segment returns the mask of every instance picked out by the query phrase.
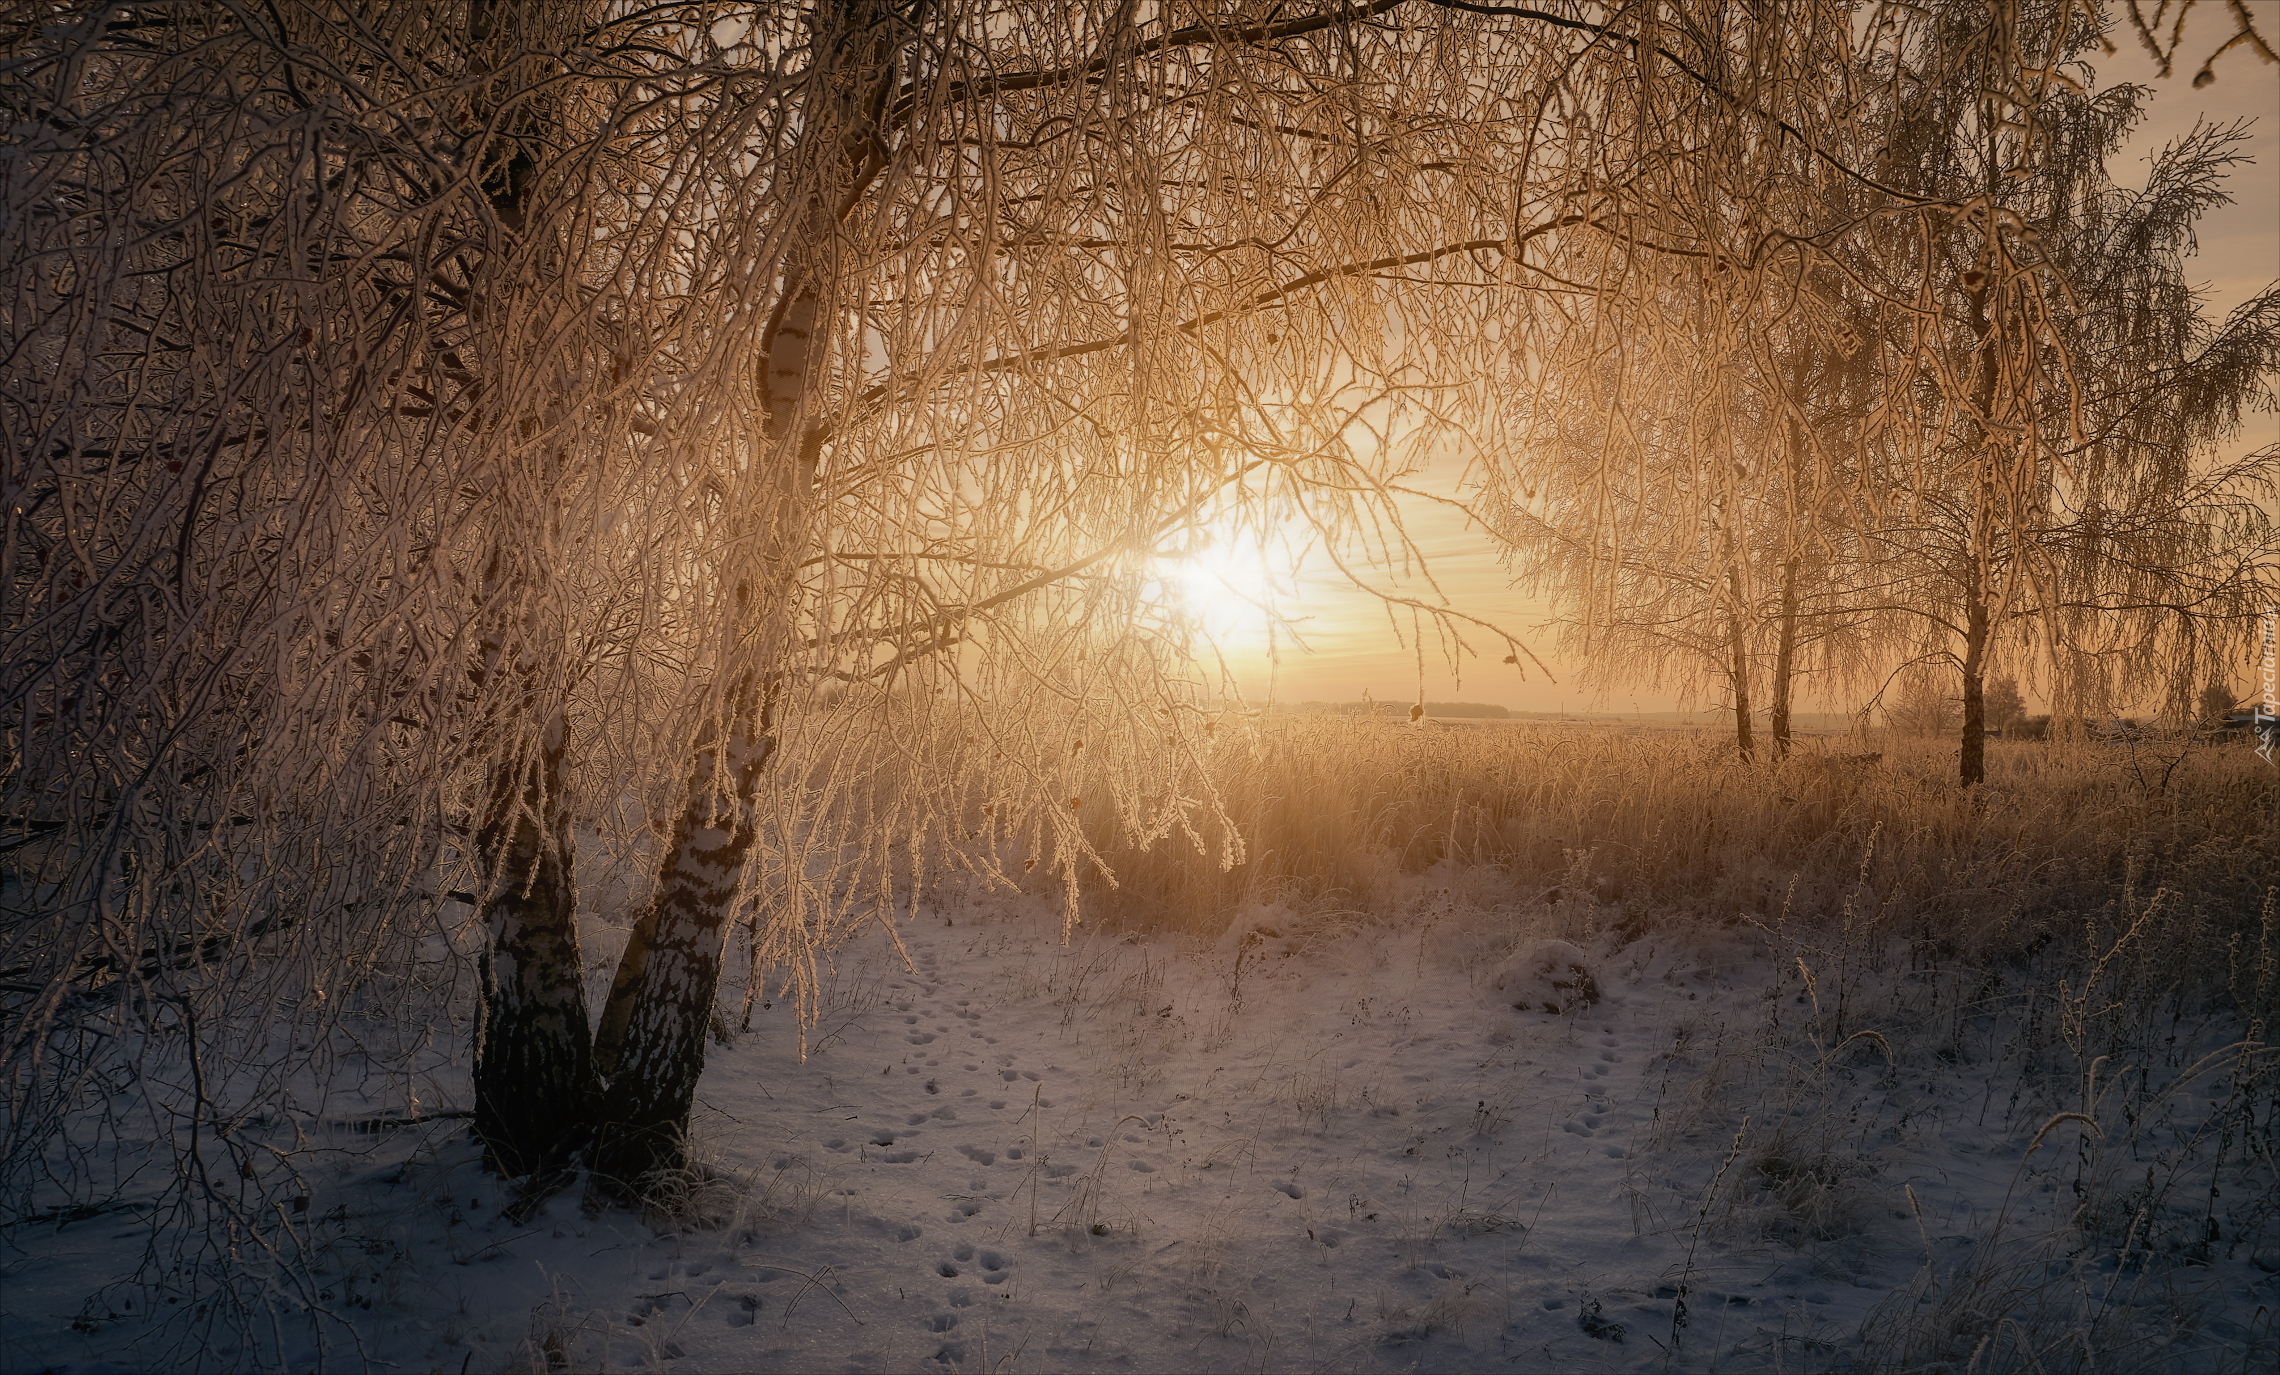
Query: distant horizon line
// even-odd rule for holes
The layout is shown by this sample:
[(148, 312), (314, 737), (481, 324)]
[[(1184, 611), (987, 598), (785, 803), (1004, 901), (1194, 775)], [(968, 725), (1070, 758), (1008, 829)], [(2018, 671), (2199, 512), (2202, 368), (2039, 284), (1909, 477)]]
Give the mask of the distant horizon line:
[[(1502, 711), (1508, 718), (1612, 720), (1730, 718), (1733, 710), (1727, 706), (1696, 709), (1632, 710), (1552, 708), (1519, 708), (1496, 702), (1427, 700), (1424, 704), (1428, 718), (1443, 713), (1455, 716), (1474, 715), (1487, 710)], [(1274, 710), (1298, 712), (1312, 709), (1343, 714), (1384, 714), (1390, 717), (1404, 716), (1416, 702), (1369, 698), (1337, 700), (1311, 698), (1294, 701), (1278, 701), (1255, 704)], [(1792, 721), (1854, 721), (1858, 712), (1805, 711), (1792, 713)], [(1768, 713), (1753, 711), (1753, 719)]]

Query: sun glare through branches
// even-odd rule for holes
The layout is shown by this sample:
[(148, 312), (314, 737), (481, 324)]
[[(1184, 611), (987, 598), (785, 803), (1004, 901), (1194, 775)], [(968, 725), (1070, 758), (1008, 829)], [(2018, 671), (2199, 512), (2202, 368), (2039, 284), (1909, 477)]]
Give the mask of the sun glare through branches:
[(1256, 652), (1271, 627), (1282, 624), (1291, 613), (1307, 551), (1304, 545), (1294, 546), (1286, 531), (1260, 536), (1248, 532), (1229, 536), (1208, 536), (1196, 547), (1155, 560), (1161, 583), (1185, 620), (1221, 650)]
[[(0, 4), (0, 1364), (38, 1370), (1186, 1370), (2242, 1372), (2280, 1367), (2280, 767), (2280, 452), (2252, 425), (2280, 404), (2280, 295), (2267, 216), (2206, 290), (2219, 219), (2272, 143), (2208, 92), (2268, 116), (2280, 78), (2268, 0), (273, 0), (255, 3)], [(1575, 697), (1667, 696), (1668, 713), (1518, 712), (1544, 653)], [(1392, 672), (1307, 696), (1293, 682), (1366, 661)]]

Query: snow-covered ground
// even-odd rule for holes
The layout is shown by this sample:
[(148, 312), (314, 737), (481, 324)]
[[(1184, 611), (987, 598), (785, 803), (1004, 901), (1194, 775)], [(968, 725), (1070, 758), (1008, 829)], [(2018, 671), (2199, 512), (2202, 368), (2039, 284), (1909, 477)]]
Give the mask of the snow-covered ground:
[[(1827, 989), (1753, 932), (1616, 934), (1424, 902), (1397, 924), (1261, 911), (1216, 944), (1082, 932), (1066, 946), (1049, 914), (976, 904), (902, 926), (914, 971), (879, 932), (841, 954), (804, 1061), (782, 1005), (712, 1054), (694, 1126), (710, 1173), (676, 1220), (585, 1209), (574, 1191), (519, 1214), (455, 1126), (310, 1141), (339, 1155), (302, 1228), (340, 1326), (293, 1365), (453, 1372), (650, 1368), (680, 1371), (1792, 1370), (1966, 1363), (1997, 1321), (1980, 1369), (2013, 1368), (2029, 1346), (2099, 1369), (2271, 1370), (2280, 1300), (2276, 1236), (2234, 1237), (2181, 1257), (2160, 1214), (2207, 1205), (2191, 1188), (2154, 1191), (2163, 1140), (2182, 1150), (2233, 1090), (2230, 1059), (2187, 1072), (2225, 1033), (2186, 1027), (2166, 1070), (2167, 1137), (2140, 1123), (2130, 1161), (2109, 1161), (2003, 1062), (1972, 1049), (2009, 1035), (1998, 1021), (1942, 1033), (1856, 980), (1858, 1038), (1833, 1044), (1814, 1003)], [(5, 1261), (9, 1370), (102, 1371), (231, 1364), (225, 1355), (88, 1298), (133, 1265), (146, 1230), (114, 1214), (14, 1229)], [(1554, 990), (1566, 1011), (1512, 1008), (1553, 934), (1574, 939), (1601, 996)], [(2114, 1194), (2143, 1168), (2145, 1209), (2115, 1245), (2086, 1242), (2078, 1181)]]

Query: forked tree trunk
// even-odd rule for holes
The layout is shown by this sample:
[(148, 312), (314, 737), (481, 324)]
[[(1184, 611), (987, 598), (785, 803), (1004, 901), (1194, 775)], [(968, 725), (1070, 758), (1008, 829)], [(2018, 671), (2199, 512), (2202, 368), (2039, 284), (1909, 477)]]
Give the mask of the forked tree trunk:
[[(483, 962), (483, 1011), (474, 1064), (475, 1127), (489, 1168), (511, 1178), (551, 1172), (569, 1164), (588, 1134), (595, 1085), (590, 1024), (576, 924), (574, 861), (566, 804), (567, 701), (545, 646), (554, 628), (535, 616), (522, 627), (529, 640), (506, 634), (487, 636), (480, 685), (497, 693), (500, 675), (512, 675), (512, 697), (486, 704), (493, 716), (482, 729), (496, 749), (472, 850), (482, 884), (479, 912), (490, 938)], [(525, 239), (538, 163), (534, 150), (546, 137), (555, 102), (543, 87), (502, 111), (498, 75), (546, 49), (549, 26), (575, 25), (579, 16), (561, 4), (543, 6), (524, 0), (473, 0), (465, 14), (469, 76), (477, 81), (467, 131), (482, 134), (473, 163), (507, 237), (496, 249), (505, 258), (533, 251)], [(483, 597), (494, 614), (527, 615), (554, 594), (548, 559), (509, 546), (533, 532), (498, 530)], [(512, 416), (492, 439), (504, 446), (511, 428), (537, 422)], [(525, 78), (537, 82), (555, 65), (544, 61)]]
[(700, 742), (683, 813), (677, 821), (651, 903), (636, 924), (616, 973), (598, 1033), (595, 1059), (604, 1081), (588, 1160), (598, 1185), (623, 1197), (637, 1196), (655, 1175), (681, 1167), (686, 1124), (705, 1059), (705, 1038), (722, 967), (723, 948), (742, 870), (756, 836), (759, 786), (777, 748), (773, 717), (775, 694), (746, 673), (725, 697), (723, 724)]
[[(672, 834), (651, 902), (630, 933), (596, 1032), (595, 1060), (602, 1086), (587, 1160), (598, 1187), (624, 1198), (637, 1198), (658, 1175), (682, 1168), (688, 1117), (704, 1065), (706, 1040), (740, 876), (757, 834), (758, 790), (778, 747), (774, 718), (781, 681), (773, 664), (746, 659), (737, 669), (714, 721), (699, 742), (685, 804)], [(774, 548), (776, 568), (796, 566), (826, 427), (804, 424), (806, 405), (827, 351), (822, 294), (812, 274), (824, 269), (814, 259), (794, 268), (757, 352), (774, 457), (785, 465), (781, 489), (756, 495), (743, 514)], [(814, 245), (827, 245), (839, 217), (884, 165), (859, 141), (821, 150), (829, 158), (847, 157), (846, 196), (838, 203), (820, 196), (810, 202)], [(894, 80), (881, 32), (873, 32), (848, 61), (868, 75), (850, 90), (873, 91), (882, 103)], [(748, 583), (738, 583), (733, 601), (748, 611), (764, 604)]]
[[(756, 835), (759, 789), (778, 746), (774, 718), (781, 682), (773, 667), (746, 663), (723, 696), (719, 716), (699, 741), (686, 800), (674, 829), (651, 902), (630, 933), (596, 1032), (595, 1060), (602, 1085), (588, 1161), (598, 1187), (622, 1197), (638, 1197), (650, 1179), (683, 1166), (686, 1124), (705, 1059), (705, 1044), (740, 877)], [(779, 565), (797, 561), (788, 552), (803, 525), (799, 509), (811, 490), (823, 431), (812, 426), (789, 445), (819, 361), (819, 298), (811, 286), (795, 284), (763, 337), (761, 371), (770, 407), (772, 437), (792, 461), (774, 511)], [(734, 601), (741, 607), (757, 606), (748, 584), (739, 584)]]
[[(705, 1060), (705, 1042), (721, 972), (724, 946), (744, 865), (756, 838), (759, 788), (778, 747), (774, 718), (781, 683), (774, 666), (748, 660), (736, 669), (713, 720), (699, 738), (685, 801), (663, 859), (652, 899), (630, 932), (595, 1037), (595, 1063), (602, 1084), (587, 1161), (599, 1188), (624, 1198), (638, 1198), (655, 1176), (681, 1168), (688, 1117)], [(819, 301), (812, 288), (792, 288), (764, 336), (760, 360), (780, 455), (817, 366)], [(790, 457), (788, 480), (774, 503), (759, 499), (749, 514), (764, 525), (772, 503), (779, 566), (797, 562), (787, 551), (803, 525), (799, 509), (812, 488), (820, 430), (804, 435)], [(734, 602), (747, 611), (759, 604), (747, 583), (738, 584)]]
[(503, 762), (494, 769), (484, 824), (476, 835), (475, 851), (487, 879), (480, 912), (491, 938), (484, 960), (483, 1014), (474, 1067), (475, 1125), (489, 1169), (513, 1178), (551, 1171), (568, 1164), (583, 1140), (594, 1087), (590, 1029), (575, 921), (576, 899), (566, 812), (561, 804), (566, 728), (558, 705), (538, 744), (537, 757)]
[[(721, 971), (724, 946), (745, 862), (756, 838), (760, 786), (778, 748), (774, 717), (781, 680), (763, 648), (747, 647), (733, 665), (715, 717), (698, 741), (686, 798), (663, 859), (653, 897), (630, 934), (586, 1062), (598, 1085), (584, 1100), (590, 1137), (585, 1158), (601, 1190), (637, 1198), (655, 1177), (684, 1164), (684, 1140)], [(776, 312), (764, 330), (757, 358), (774, 460), (783, 464), (777, 490), (753, 492), (739, 513), (748, 534), (773, 547), (771, 574), (797, 565), (819, 454), (829, 430), (803, 421), (827, 345), (819, 277), (829, 280), (828, 251), (839, 219), (852, 209), (856, 196), (887, 164), (870, 122), (896, 90), (895, 29), (871, 22), (867, 6), (838, 10), (819, 28), (818, 57), (850, 75), (832, 94), (833, 114), (806, 131), (838, 194), (812, 194), (807, 212), (813, 221), (804, 256), (794, 255)], [(750, 582), (738, 582), (733, 600), (743, 611), (765, 604)], [(755, 616), (739, 614), (737, 625), (749, 627)]]

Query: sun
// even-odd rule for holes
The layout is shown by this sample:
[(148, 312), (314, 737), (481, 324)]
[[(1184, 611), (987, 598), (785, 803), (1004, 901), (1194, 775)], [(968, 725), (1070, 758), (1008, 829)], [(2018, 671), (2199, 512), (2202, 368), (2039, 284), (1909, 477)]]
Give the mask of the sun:
[(1220, 540), (1161, 561), (1161, 578), (1180, 614), (1197, 629), (1218, 641), (1264, 635), (1291, 595), (1296, 559), (1278, 558), (1253, 539)]

